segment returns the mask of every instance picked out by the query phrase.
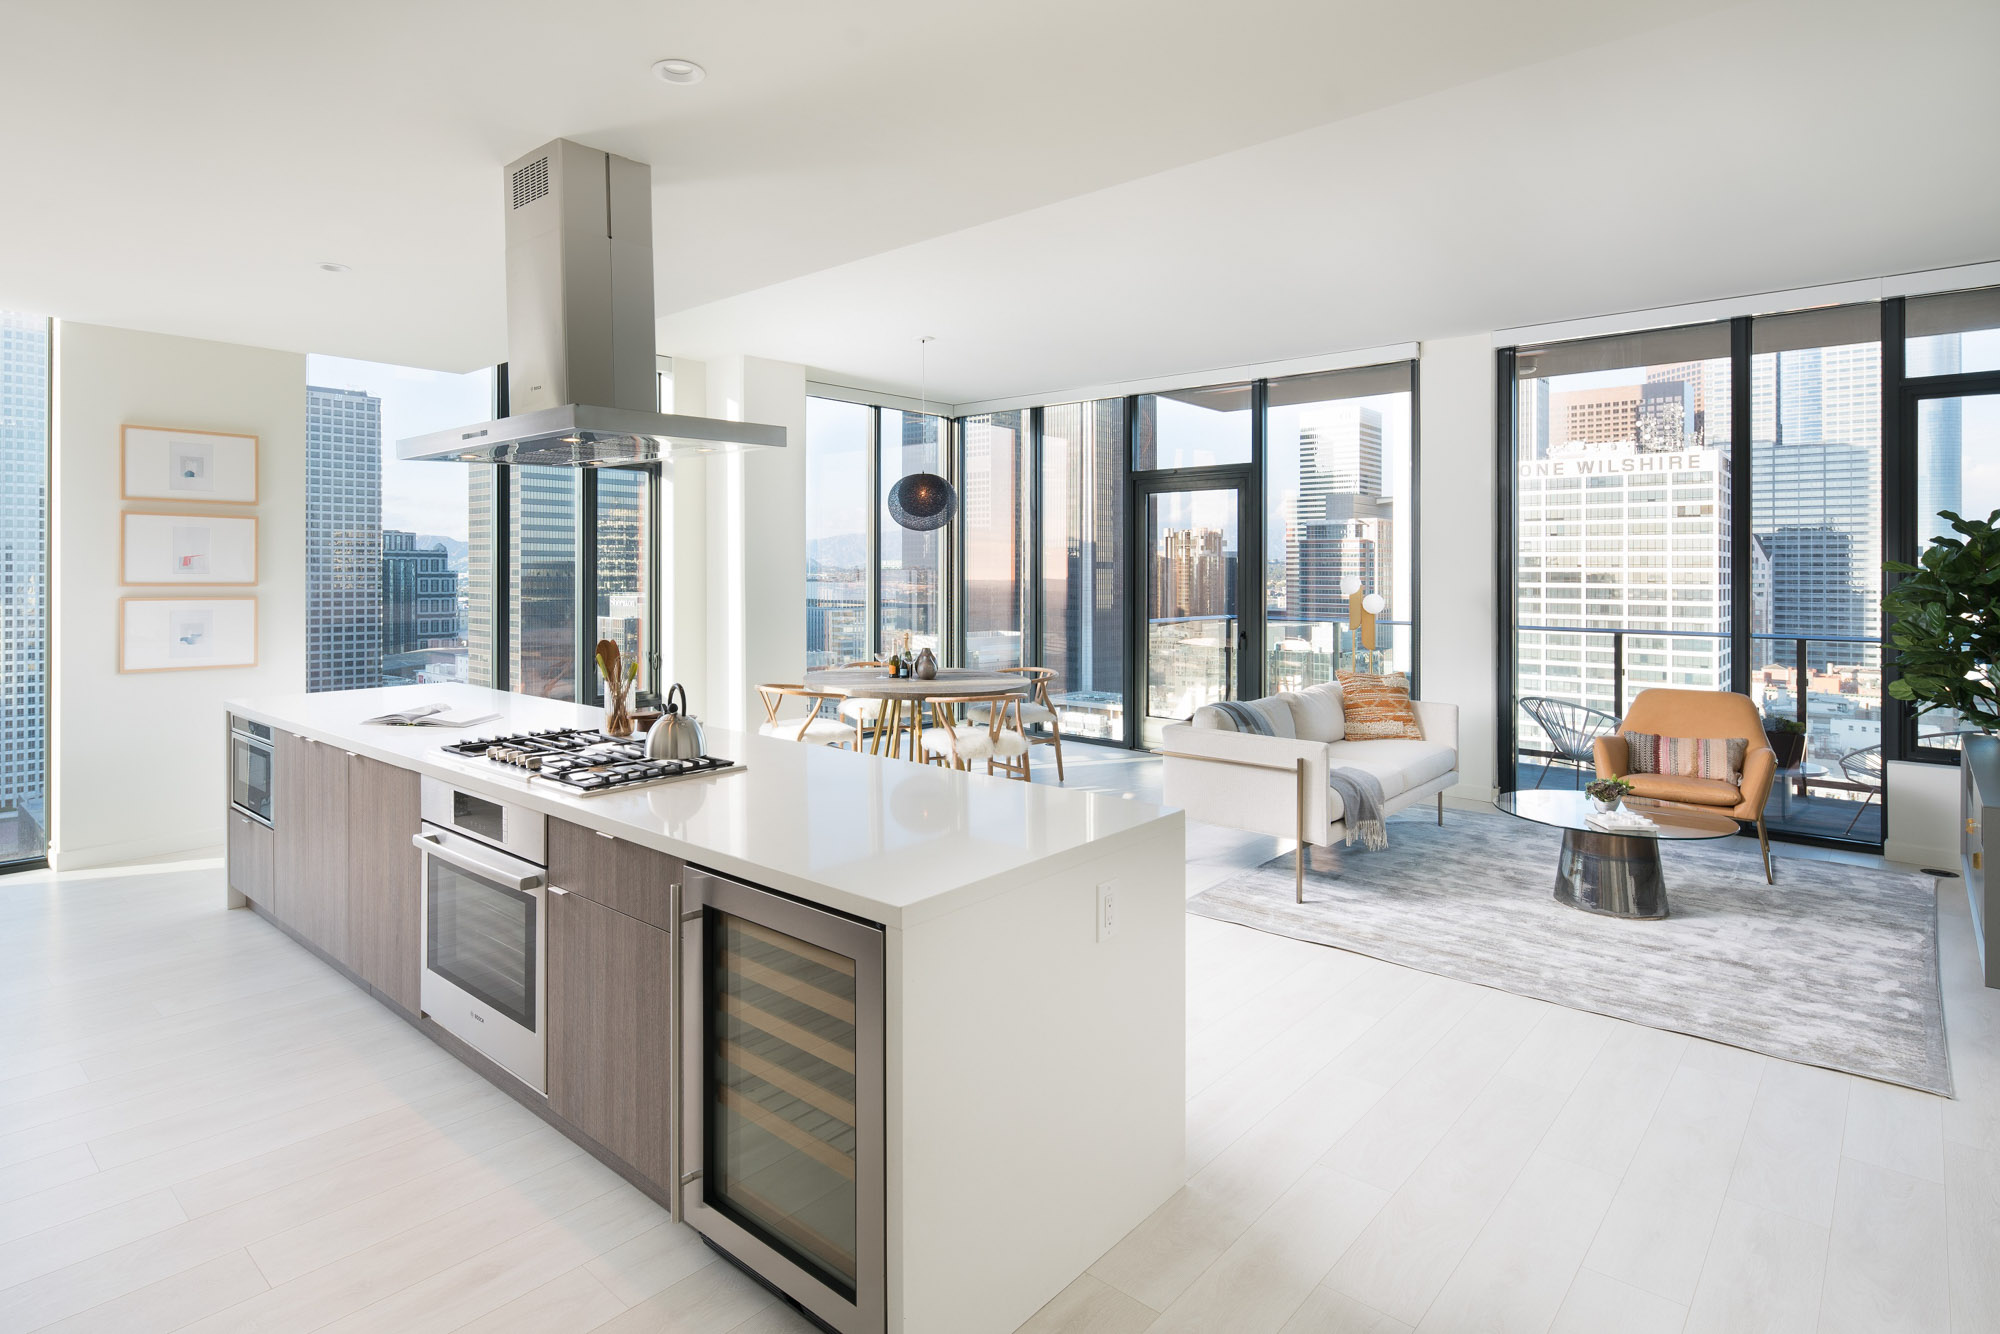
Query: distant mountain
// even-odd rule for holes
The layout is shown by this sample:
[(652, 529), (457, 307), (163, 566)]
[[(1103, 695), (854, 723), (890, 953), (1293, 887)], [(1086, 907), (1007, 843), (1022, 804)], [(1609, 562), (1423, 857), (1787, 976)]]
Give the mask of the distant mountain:
[(465, 541), (436, 535), (418, 534), (413, 541), (417, 549), (442, 548), (447, 552), (448, 568), (457, 573), (464, 573), (468, 567), (468, 546)]
[(808, 566), (819, 565), (840, 568), (866, 565), (869, 561), (866, 534), (842, 534), (826, 538), (810, 540), (808, 544)]

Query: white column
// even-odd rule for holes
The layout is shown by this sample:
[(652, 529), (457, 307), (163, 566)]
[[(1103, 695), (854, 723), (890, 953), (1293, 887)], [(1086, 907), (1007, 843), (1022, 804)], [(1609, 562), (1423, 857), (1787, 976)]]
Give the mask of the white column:
[[(674, 460), (663, 472), (662, 521), (667, 531), (661, 534), (663, 560), (662, 619), (663, 638), (662, 691), (675, 682), (683, 685), (698, 711), (706, 705), (707, 697), (707, 522), (707, 469), (705, 456), (691, 455)], [(673, 400), (666, 410), (692, 415), (707, 414), (706, 363), (697, 360), (675, 357), (673, 361)]]
[(1497, 648), (1495, 630), (1496, 572), (1494, 568), (1495, 518), (1495, 354), (1489, 334), (1423, 342), (1420, 376), (1420, 461), (1421, 695), (1460, 706), (1459, 781), (1450, 796), (1482, 804), (1493, 800), (1499, 760), (1495, 753)]
[(706, 364), (708, 416), (785, 426), (789, 437), (785, 449), (717, 453), (706, 458), (705, 567), (705, 700), (694, 703), (697, 713), (724, 726), (742, 729), (762, 719), (754, 686), (767, 681), (800, 681), (805, 667), (805, 374), (802, 366), (745, 356), (730, 356)]

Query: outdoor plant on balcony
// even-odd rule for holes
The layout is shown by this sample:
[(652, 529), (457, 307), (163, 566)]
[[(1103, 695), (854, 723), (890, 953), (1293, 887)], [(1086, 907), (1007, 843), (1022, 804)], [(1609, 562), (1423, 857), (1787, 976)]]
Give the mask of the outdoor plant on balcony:
[(1803, 735), (1807, 730), (1805, 724), (1794, 717), (1771, 715), (1765, 719), (1764, 728), (1767, 733), (1787, 735)]
[(1957, 714), (1967, 726), (1990, 732), (2000, 727), (2000, 617), (2000, 509), (1983, 520), (1965, 519), (1949, 511), (1940, 513), (1960, 537), (1936, 537), (1914, 565), (1887, 561), (1885, 569), (1906, 576), (1884, 596), (1884, 609), (1896, 618), (1891, 633), (1897, 677), (1886, 685), (1889, 695), (1913, 704), (1918, 715), (1945, 709)]

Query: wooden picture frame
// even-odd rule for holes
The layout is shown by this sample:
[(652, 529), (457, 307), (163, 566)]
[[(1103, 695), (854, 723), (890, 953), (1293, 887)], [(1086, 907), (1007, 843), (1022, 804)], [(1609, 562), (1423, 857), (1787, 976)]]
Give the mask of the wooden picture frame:
[(120, 554), (121, 583), (141, 587), (191, 586), (254, 586), (258, 579), (258, 519), (253, 516), (223, 516), (127, 511), (121, 515)]
[(254, 435), (133, 425), (121, 426), (120, 473), (122, 499), (254, 506), (259, 500), (259, 438)]
[(213, 597), (129, 597), (119, 599), (119, 673), (124, 674), (257, 667), (257, 599), (253, 594)]

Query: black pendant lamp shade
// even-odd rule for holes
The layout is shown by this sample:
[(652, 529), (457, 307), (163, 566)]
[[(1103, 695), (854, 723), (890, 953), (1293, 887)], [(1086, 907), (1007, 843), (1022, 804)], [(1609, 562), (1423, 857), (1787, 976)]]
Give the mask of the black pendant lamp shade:
[(953, 488), (945, 478), (934, 473), (920, 472), (903, 477), (891, 487), (886, 500), (890, 514), (898, 525), (913, 531), (929, 531), (944, 527), (957, 513), (958, 499)]

